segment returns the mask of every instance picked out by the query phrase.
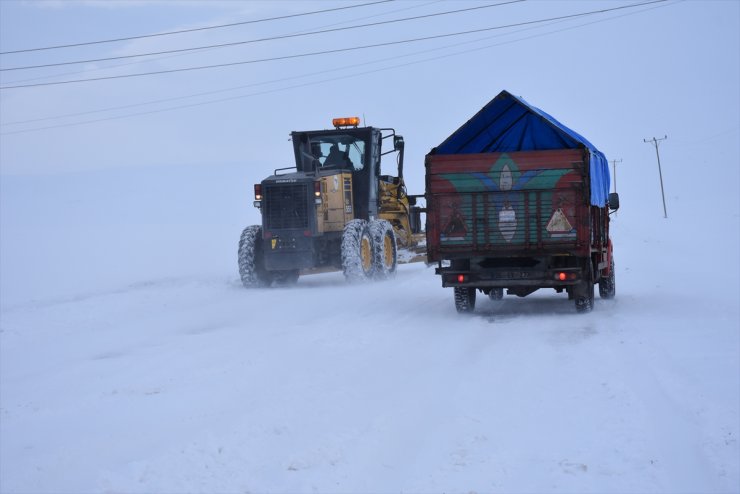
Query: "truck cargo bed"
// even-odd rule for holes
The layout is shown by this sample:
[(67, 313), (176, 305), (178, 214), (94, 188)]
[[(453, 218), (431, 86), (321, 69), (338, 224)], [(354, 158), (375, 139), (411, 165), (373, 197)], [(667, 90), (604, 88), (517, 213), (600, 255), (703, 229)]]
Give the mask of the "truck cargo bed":
[(428, 204), (427, 221), (428, 237), (427, 248), (430, 262), (461, 257), (529, 256), (558, 253), (576, 255), (588, 255), (589, 243), (589, 191), (587, 191), (588, 153), (578, 149), (567, 150), (449, 155), (429, 155), (426, 160)]

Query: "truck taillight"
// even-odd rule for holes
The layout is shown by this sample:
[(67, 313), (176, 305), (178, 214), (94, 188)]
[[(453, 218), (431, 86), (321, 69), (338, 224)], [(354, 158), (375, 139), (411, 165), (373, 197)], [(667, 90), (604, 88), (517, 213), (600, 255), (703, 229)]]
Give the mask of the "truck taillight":
[(317, 204), (321, 204), (321, 181), (315, 181), (314, 184), (314, 189), (315, 203)]
[(572, 280), (576, 280), (577, 278), (577, 273), (573, 272), (557, 272), (554, 276), (555, 280), (562, 281)]
[(458, 284), (459, 283), (464, 283), (466, 280), (466, 276), (462, 274), (459, 274), (457, 277)]

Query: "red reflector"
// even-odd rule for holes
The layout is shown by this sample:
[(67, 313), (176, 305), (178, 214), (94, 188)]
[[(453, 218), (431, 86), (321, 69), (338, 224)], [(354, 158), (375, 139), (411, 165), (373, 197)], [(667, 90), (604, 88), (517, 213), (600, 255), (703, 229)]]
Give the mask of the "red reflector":
[(463, 283), (465, 280), (465, 275), (459, 274), (457, 277), (458, 284), (459, 283)]
[(266, 239), (268, 239), (272, 237), (272, 233), (268, 231), (265, 231), (263, 237)]
[(569, 277), (571, 280), (575, 280), (577, 278), (577, 274), (575, 273), (571, 273), (569, 276)]
[(303, 234), (305, 235), (303, 236), (310, 237), (311, 235), (311, 231), (309, 230), (304, 230)]

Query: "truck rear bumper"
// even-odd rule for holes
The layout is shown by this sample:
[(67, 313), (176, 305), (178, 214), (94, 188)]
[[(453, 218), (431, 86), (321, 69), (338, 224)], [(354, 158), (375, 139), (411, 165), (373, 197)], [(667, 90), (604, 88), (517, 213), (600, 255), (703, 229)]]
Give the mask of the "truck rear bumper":
[(583, 271), (579, 268), (566, 268), (558, 270), (510, 269), (464, 270), (442, 267), (435, 270), (435, 274), (442, 275), (442, 287), (502, 288), (523, 287), (554, 288), (578, 285), (583, 278)]

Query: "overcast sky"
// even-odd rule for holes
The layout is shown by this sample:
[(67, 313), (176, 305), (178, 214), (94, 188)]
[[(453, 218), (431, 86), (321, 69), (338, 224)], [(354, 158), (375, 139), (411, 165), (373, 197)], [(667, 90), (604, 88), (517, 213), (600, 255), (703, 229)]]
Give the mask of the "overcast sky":
[[(740, 162), (740, 1), (670, 1), (572, 18), (535, 23), (531, 22), (641, 3), (616, 1), (525, 1), (490, 7), (505, 2), (401, 0), (358, 6), (372, 0), (345, 1), (32, 1), (0, 0), (0, 48), (2, 52), (152, 34), (356, 6), (342, 10), (194, 32), (59, 49), (0, 55), (2, 87), (124, 75), (289, 56), (518, 24), (518, 26), (434, 39), (218, 68), (56, 85), (0, 89), (1, 119), (0, 174), (56, 173), (91, 169), (189, 164), (204, 167), (238, 163), (267, 172), (292, 162), (289, 131), (328, 128), (332, 117), (358, 115), (371, 125), (395, 128), (407, 141), (406, 169), (411, 193), (423, 190), (423, 156), (504, 89), (525, 98), (589, 139), (628, 174), (655, 167), (655, 150), (642, 139), (669, 136), (659, 149), (669, 180), (671, 167), (729, 163), (735, 170)], [(96, 59), (236, 42), (336, 28), (333, 32), (171, 54), (93, 62), (38, 69), (6, 70), (33, 65)], [(475, 7), (469, 11), (358, 28), (354, 26)]]

